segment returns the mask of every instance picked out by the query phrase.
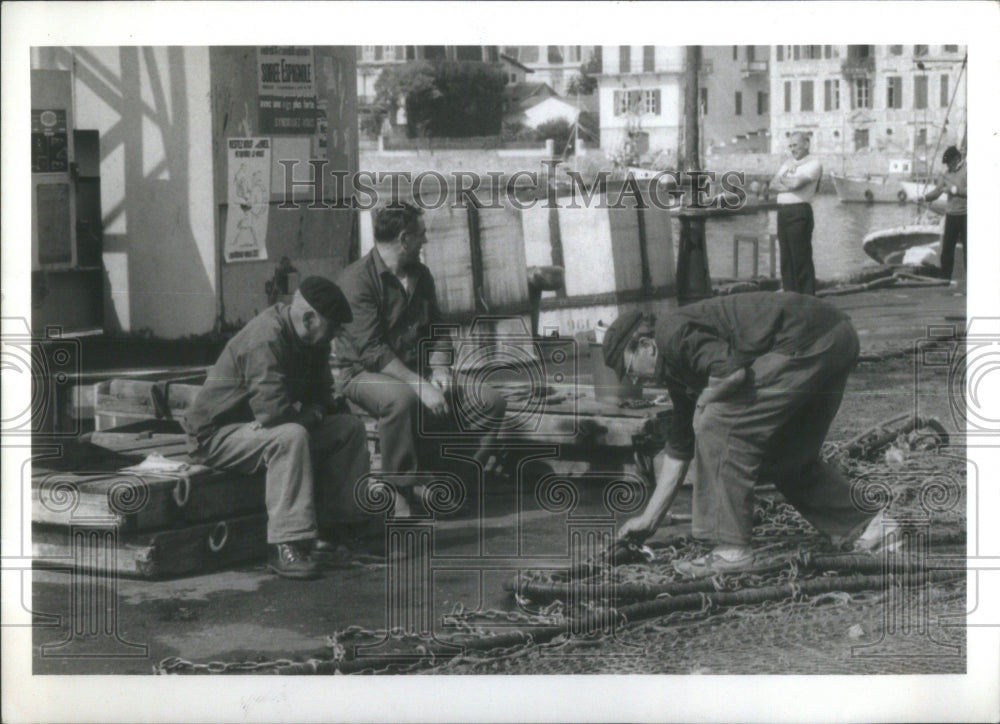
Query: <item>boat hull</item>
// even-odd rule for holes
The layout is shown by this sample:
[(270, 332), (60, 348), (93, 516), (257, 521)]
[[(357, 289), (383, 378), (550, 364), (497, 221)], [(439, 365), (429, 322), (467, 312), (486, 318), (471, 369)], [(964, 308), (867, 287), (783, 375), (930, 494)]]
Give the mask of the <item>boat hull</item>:
[(859, 177), (854, 177), (831, 174), (838, 197), (843, 202), (876, 203), (899, 203), (905, 201), (905, 193), (901, 188), (899, 181), (885, 176)]
[(867, 255), (882, 264), (891, 265), (903, 264), (908, 250), (920, 247), (926, 247), (939, 254), (942, 229), (941, 224), (918, 224), (895, 227), (870, 233), (863, 239), (863, 248)]

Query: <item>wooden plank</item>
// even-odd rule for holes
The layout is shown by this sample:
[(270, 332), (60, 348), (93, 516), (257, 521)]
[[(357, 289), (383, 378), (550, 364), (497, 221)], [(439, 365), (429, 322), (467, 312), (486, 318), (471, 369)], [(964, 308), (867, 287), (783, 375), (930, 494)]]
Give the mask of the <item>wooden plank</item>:
[(558, 208), (559, 232), (562, 245), (565, 271), (565, 288), (567, 296), (589, 295), (616, 291), (614, 270), (615, 260), (612, 248), (612, 232), (607, 208), (597, 208), (603, 196), (596, 196), (593, 205), (576, 208), (562, 207)]
[(230, 517), (185, 528), (148, 533), (116, 535), (107, 528), (33, 526), (32, 547), (34, 561), (38, 564), (59, 566), (82, 565), (85, 569), (90, 562), (98, 561), (120, 575), (144, 578), (155, 578), (204, 572), (239, 563), (263, 558), (266, 554), (267, 515), (251, 515)]
[(484, 294), (487, 303), (492, 307), (528, 302), (527, 269), (524, 237), (518, 210), (512, 208), (484, 209), (478, 211), (481, 247), (483, 264)]
[(424, 217), (427, 229), (428, 243), (423, 250), (426, 263), (434, 277), (438, 300), (444, 314), (474, 313), (475, 303), (467, 211), (463, 208), (455, 209), (449, 204), (437, 209), (427, 210)]
[[(124, 531), (146, 531), (169, 526), (175, 527), (224, 517), (265, 511), (265, 481), (263, 475), (249, 476), (229, 471), (213, 470), (204, 466), (193, 466), (183, 473), (158, 474), (121, 472), (113, 473), (48, 473), (40, 470), (32, 476), (32, 522), (68, 526), (87, 518), (107, 520)], [(126, 490), (126, 486), (132, 489), (125, 498), (113, 497)]]

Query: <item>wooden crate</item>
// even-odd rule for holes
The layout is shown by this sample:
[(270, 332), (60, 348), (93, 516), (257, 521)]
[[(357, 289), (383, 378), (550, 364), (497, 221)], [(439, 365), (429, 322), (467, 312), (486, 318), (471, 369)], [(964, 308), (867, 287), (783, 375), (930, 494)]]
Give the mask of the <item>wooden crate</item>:
[(94, 417), (96, 430), (105, 430), (148, 419), (164, 419), (181, 420), (193, 403), (200, 388), (197, 384), (128, 379), (114, 379), (98, 382), (94, 388)]
[(183, 526), (230, 516), (265, 512), (264, 475), (249, 476), (191, 464), (182, 472), (135, 473), (120, 469), (141, 462), (150, 453), (158, 453), (171, 460), (187, 461), (185, 436), (178, 433), (153, 433), (136, 425), (139, 430), (97, 432), (91, 437), (94, 444), (107, 450), (114, 464), (104, 464), (95, 458), (75, 465), (72, 460), (38, 461), (32, 469), (32, 522), (42, 524), (68, 526), (87, 520), (102, 520), (122, 531), (147, 531), (159, 528)]
[(143, 533), (122, 533), (108, 527), (79, 525), (72, 527), (35, 525), (32, 531), (33, 558), (36, 565), (73, 568), (140, 578), (155, 578), (200, 573), (248, 561), (263, 559), (266, 554), (267, 515), (232, 516), (187, 527)]

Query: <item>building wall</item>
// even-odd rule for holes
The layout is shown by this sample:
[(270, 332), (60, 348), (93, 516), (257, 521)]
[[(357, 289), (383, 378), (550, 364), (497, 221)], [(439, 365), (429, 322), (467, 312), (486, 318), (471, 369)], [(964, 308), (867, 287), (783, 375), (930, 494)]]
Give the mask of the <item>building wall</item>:
[[(683, 86), (684, 48), (677, 46), (653, 46), (653, 71), (643, 72), (644, 46), (629, 46), (630, 66), (626, 69), (621, 64), (620, 46), (602, 46), (603, 72), (598, 79), (601, 132), (601, 148), (612, 154), (622, 147), (631, 129), (648, 135), (648, 149), (638, 149), (644, 154), (675, 154), (679, 144), (683, 110)], [(620, 113), (616, 106), (616, 92), (653, 91), (659, 91), (660, 105), (659, 112)]]
[[(770, 107), (766, 104), (762, 109), (758, 103), (758, 93), (770, 93), (768, 70), (770, 59), (770, 46), (730, 46), (702, 46), (703, 71), (700, 75), (700, 86), (707, 102), (701, 109), (701, 139), (705, 148), (724, 148), (733, 143), (734, 138), (748, 133), (767, 131), (770, 121)], [(740, 93), (741, 107), (737, 108), (736, 93)]]
[(566, 95), (569, 83), (578, 74), (580, 66), (590, 60), (593, 56), (595, 46), (580, 45), (582, 46), (503, 46), (500, 51), (513, 57), (533, 71), (530, 77), (531, 82), (547, 83), (560, 95)]
[[(805, 58), (800, 46), (799, 59), (794, 59), (795, 46), (772, 47), (771, 102), (772, 152), (784, 151), (789, 133), (798, 130), (812, 132), (812, 150), (824, 153), (868, 153), (914, 155), (919, 160), (948, 145), (960, 143), (966, 104), (966, 87), (964, 74), (959, 80), (961, 63), (966, 51), (965, 46), (870, 46), (870, 69), (865, 75), (869, 82), (870, 107), (858, 107), (853, 81), (845, 73), (845, 65), (850, 65), (849, 46), (822, 46), (822, 58)], [(839, 84), (839, 108), (825, 108), (824, 81)], [(915, 108), (916, 78), (927, 78), (927, 108)], [(889, 78), (898, 78), (902, 96), (899, 108), (889, 107)], [(813, 111), (802, 110), (803, 81), (813, 83)], [(948, 127), (942, 137), (943, 124), (957, 83), (958, 89)], [(867, 131), (867, 146), (859, 146), (855, 137), (858, 131)], [(785, 83), (790, 84), (791, 110), (785, 111)], [(942, 99), (941, 76), (948, 76), (947, 91)]]
[(544, 123), (555, 120), (564, 120), (568, 123), (573, 124), (579, 114), (579, 110), (571, 104), (557, 98), (548, 98), (524, 111), (525, 125), (531, 128), (535, 128)]
[(99, 131), (103, 240), (105, 327), (111, 333), (147, 331), (164, 338), (211, 332), (216, 316), (217, 264), (215, 250), (215, 218), (212, 206), (212, 152), (208, 49), (195, 47), (80, 47), (40, 49), (33, 53), (32, 68), (72, 71), (76, 129)]

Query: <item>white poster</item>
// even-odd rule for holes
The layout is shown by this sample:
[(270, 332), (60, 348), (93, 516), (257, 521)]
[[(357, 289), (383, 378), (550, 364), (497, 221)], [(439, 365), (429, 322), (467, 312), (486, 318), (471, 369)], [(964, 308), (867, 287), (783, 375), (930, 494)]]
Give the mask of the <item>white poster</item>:
[(258, 261), (267, 259), (266, 234), (268, 218), (271, 159), (271, 141), (267, 138), (229, 138), (228, 143), (228, 209), (224, 250), (225, 263), (240, 261)]

